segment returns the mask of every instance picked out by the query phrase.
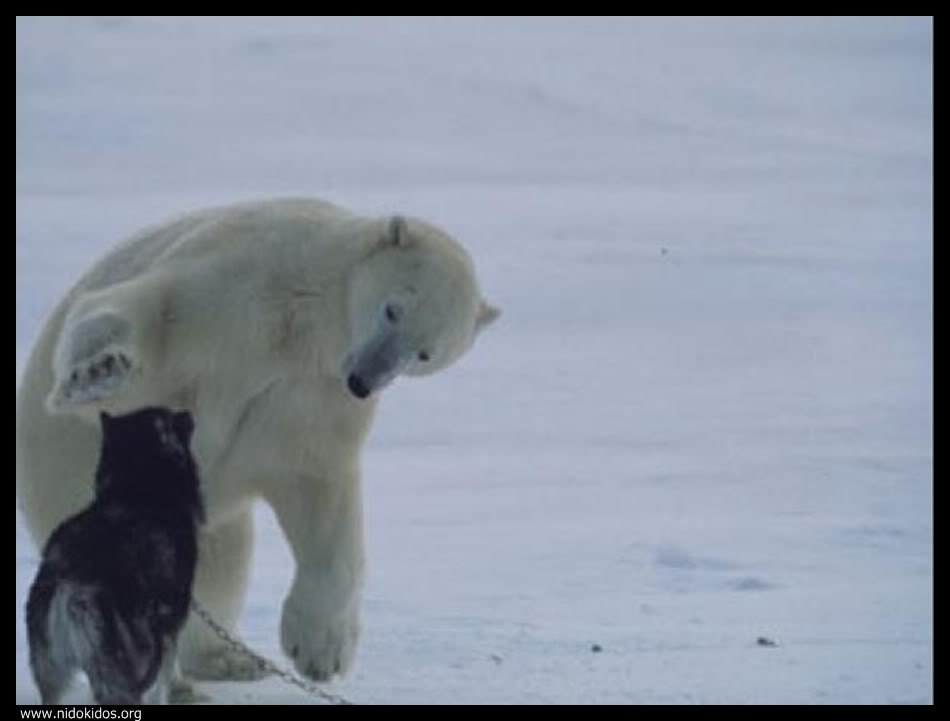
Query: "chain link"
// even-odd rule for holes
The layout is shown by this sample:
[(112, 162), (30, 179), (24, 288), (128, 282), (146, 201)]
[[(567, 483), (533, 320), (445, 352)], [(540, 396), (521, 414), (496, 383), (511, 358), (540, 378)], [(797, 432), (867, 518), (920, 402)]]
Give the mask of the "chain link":
[(208, 611), (192, 598), (191, 607), (195, 614), (205, 622), (212, 630), (230, 649), (248, 657), (256, 664), (261, 671), (269, 675), (274, 675), (311, 696), (319, 698), (333, 705), (355, 705), (350, 701), (342, 696), (327, 691), (311, 683), (305, 681), (292, 672), (279, 667), (267, 658), (258, 654), (232, 635), (228, 630), (215, 621)]

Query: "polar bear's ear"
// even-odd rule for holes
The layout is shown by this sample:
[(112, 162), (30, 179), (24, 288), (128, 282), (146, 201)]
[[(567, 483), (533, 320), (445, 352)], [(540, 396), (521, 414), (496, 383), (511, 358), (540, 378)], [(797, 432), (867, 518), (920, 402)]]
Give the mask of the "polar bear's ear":
[(405, 247), (409, 241), (409, 232), (406, 220), (402, 215), (395, 215), (388, 221), (382, 245), (390, 247)]
[(501, 314), (501, 310), (498, 308), (482, 301), (476, 323), (476, 333), (488, 325), (494, 322)]

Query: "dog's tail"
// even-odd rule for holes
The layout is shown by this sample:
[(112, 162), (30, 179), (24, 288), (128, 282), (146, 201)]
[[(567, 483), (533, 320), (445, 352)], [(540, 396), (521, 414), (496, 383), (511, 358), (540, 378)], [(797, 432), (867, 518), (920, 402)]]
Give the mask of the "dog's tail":
[(61, 585), (52, 601), (50, 612), (50, 633), (61, 640), (70, 648), (78, 665), (88, 671), (94, 668), (121, 673), (136, 686), (143, 687), (150, 685), (160, 665), (160, 652), (144, 619), (136, 620), (123, 613), (107, 591), (94, 586), (75, 582), (68, 582)]

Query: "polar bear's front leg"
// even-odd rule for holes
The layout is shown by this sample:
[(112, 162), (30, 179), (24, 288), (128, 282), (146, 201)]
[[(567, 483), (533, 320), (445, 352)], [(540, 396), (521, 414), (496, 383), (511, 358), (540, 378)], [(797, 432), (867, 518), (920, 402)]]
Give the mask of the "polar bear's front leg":
[(338, 485), (305, 478), (294, 484), (294, 493), (281, 494), (281, 498), (269, 499), (291, 544), (297, 565), (292, 588), (284, 603), (281, 624), (281, 644), (284, 651), (293, 661), (298, 671), (311, 679), (325, 681), (336, 674), (345, 675), (350, 669), (355, 656), (360, 630), (360, 611), (363, 576), (362, 514), (358, 479), (354, 478)]

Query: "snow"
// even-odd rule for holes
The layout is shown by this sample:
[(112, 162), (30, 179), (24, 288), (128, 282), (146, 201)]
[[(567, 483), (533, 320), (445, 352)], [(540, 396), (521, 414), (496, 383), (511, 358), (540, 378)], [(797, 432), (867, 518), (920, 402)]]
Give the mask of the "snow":
[[(45, 316), (86, 265), (123, 236), (164, 216), (208, 204), (285, 194), (322, 196), (367, 213), (398, 210), (430, 218), (461, 238), (475, 257), (487, 297), (505, 313), (458, 366), (432, 379), (400, 381), (386, 393), (364, 462), (369, 567), (364, 633), (354, 674), (328, 687), (360, 703), (932, 703), (933, 686), (933, 20), (923, 18), (16, 18), (16, 331), (18, 376)], [(241, 628), (246, 641), (283, 664), (277, 641), (280, 605), (291, 575), (291, 560), (268, 509), (261, 507), (254, 582)], [(38, 700), (27, 666), (22, 605), (38, 557), (17, 515), (17, 704)], [(201, 684), (218, 703), (306, 703), (303, 694), (273, 679), (255, 684)]]

